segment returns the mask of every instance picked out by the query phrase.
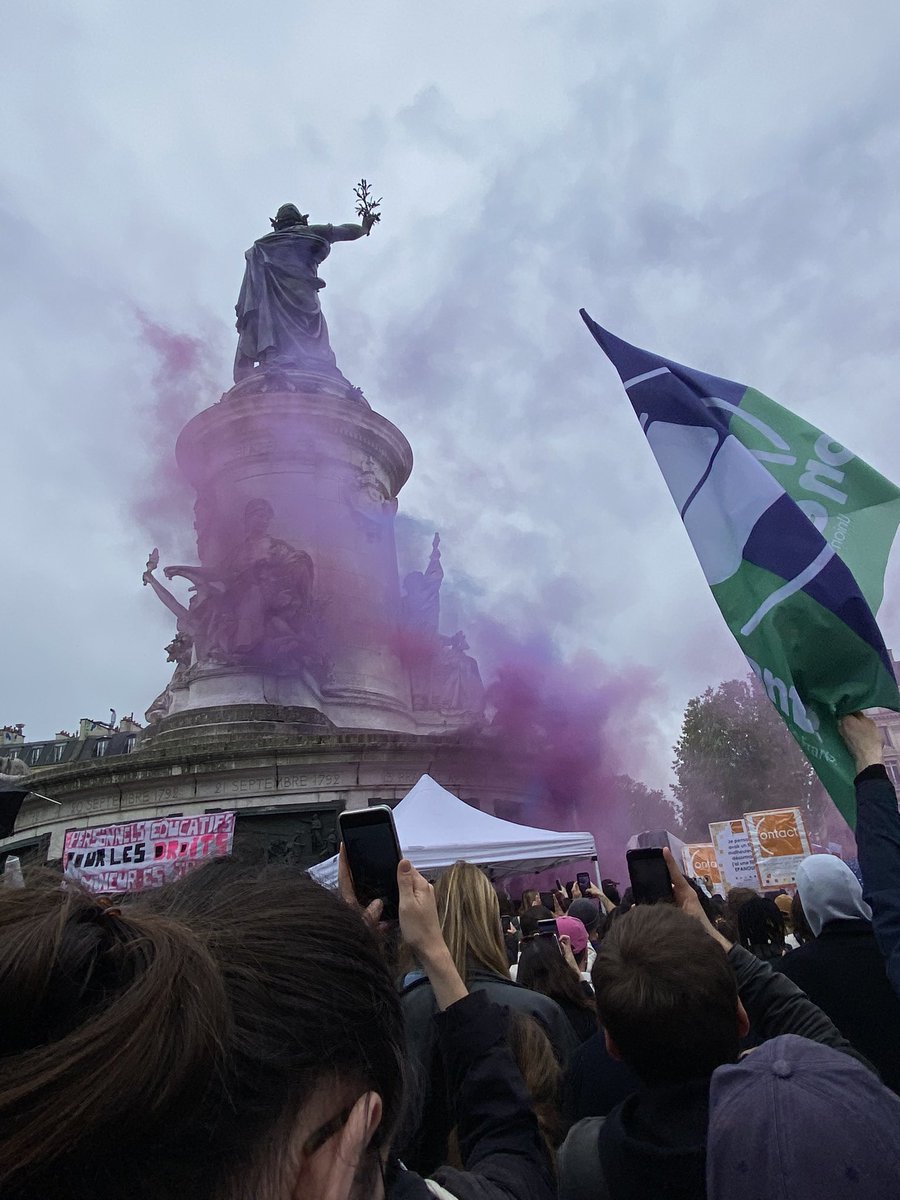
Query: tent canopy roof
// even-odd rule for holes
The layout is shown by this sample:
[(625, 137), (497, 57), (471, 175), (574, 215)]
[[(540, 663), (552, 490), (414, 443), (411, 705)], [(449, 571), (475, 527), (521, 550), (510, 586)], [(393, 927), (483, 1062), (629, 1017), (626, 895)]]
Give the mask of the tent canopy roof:
[[(462, 859), (507, 875), (542, 870), (564, 862), (592, 858), (596, 853), (593, 835), (583, 832), (558, 832), (524, 826), (487, 814), (459, 799), (425, 773), (392, 811), (401, 848), (417, 868), (424, 872), (445, 868)], [(311, 876), (327, 886), (335, 886), (337, 881), (337, 856), (309, 870)]]

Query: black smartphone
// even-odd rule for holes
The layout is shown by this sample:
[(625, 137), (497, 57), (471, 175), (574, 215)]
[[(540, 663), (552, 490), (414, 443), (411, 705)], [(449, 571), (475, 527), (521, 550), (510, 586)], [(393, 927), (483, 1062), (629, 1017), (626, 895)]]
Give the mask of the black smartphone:
[(556, 893), (562, 893), (564, 890), (563, 885), (559, 879), (557, 878), (555, 882)]
[(576, 875), (576, 881), (579, 888), (583, 895), (591, 885), (590, 876), (588, 872), (578, 872)]
[(562, 948), (559, 941), (558, 932), (558, 927), (555, 918), (545, 918), (537, 921), (537, 937), (542, 938), (552, 938), (557, 950), (562, 954)]
[(552, 892), (542, 891), (539, 894), (542, 905), (552, 912), (554, 909), (554, 900)]
[(399, 898), (397, 870), (402, 854), (397, 836), (391, 809), (385, 805), (377, 805), (370, 808), (344, 811), (338, 815), (339, 828), (357, 899), (364, 908), (376, 898), (384, 902), (383, 920), (396, 920), (398, 916)]
[(645, 848), (627, 851), (626, 857), (631, 885), (635, 904), (650, 904), (673, 901), (672, 885), (662, 848)]

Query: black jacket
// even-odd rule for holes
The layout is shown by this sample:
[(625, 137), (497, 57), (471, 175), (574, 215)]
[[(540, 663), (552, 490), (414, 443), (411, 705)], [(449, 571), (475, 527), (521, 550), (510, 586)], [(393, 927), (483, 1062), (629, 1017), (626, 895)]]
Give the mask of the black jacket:
[[(437, 1007), (431, 986), (425, 978), (407, 986), (401, 998), (406, 1030), (408, 1079), (406, 1110), (397, 1144), (400, 1157), (413, 1169), (427, 1175), (446, 1159), (448, 1135), (453, 1126), (449, 1085), (436, 1039), (434, 1018)], [(535, 1017), (544, 1028), (564, 1068), (578, 1043), (570, 1023), (555, 1001), (492, 972), (476, 970), (468, 973), (466, 982), (470, 992), (483, 992), (494, 1003)]]
[[(706, 1200), (705, 1167), (709, 1077), (680, 1084), (647, 1087), (627, 1099), (606, 1117), (588, 1118), (573, 1127), (558, 1154), (559, 1200), (702, 1200)], [(846, 1052), (870, 1066), (849, 1044), (829, 1020), (790, 980), (739, 946), (733, 946), (728, 957), (736, 975), (740, 997), (759, 1041), (790, 1032)]]
[(777, 965), (832, 1021), (853, 1046), (871, 1061), (888, 1087), (900, 1094), (900, 1002), (887, 977), (885, 965), (870, 922), (863, 920), (833, 920), (824, 925), (819, 936), (784, 956)]
[(585, 996), (590, 1002), (590, 1008), (583, 1007), (567, 999), (554, 998), (567, 1018), (575, 1036), (579, 1047), (597, 1033), (597, 1019), (593, 996), (593, 990), (587, 982), (582, 981), (581, 985)]
[[(432, 1019), (453, 1103), (452, 1119), (456, 1126), (464, 1171), (442, 1166), (431, 1177), (458, 1200), (556, 1200), (554, 1173), (525, 1086), (512, 1054), (504, 1039), (509, 1021), (508, 1011), (490, 1002), (484, 990), (472, 993)], [(435, 1200), (423, 1177), (393, 1165), (388, 1200)]]
[(865, 899), (873, 910), (874, 932), (886, 964), (886, 972), (895, 992), (900, 996), (900, 818), (898, 814), (897, 795), (884, 766), (879, 764), (868, 767), (856, 777), (857, 819), (856, 837)]
[(635, 1091), (641, 1090), (642, 1085), (632, 1068), (611, 1056), (606, 1049), (604, 1034), (600, 1031), (595, 1033), (577, 1049), (570, 1061), (563, 1085), (563, 1104), (566, 1123), (570, 1125), (586, 1117), (605, 1116)]

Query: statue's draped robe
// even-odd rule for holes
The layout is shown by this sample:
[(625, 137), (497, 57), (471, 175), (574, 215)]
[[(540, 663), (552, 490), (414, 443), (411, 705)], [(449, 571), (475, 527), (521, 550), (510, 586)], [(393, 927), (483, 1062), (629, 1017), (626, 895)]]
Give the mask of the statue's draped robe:
[(246, 267), (237, 305), (238, 356), (249, 361), (334, 371), (336, 366), (317, 292), (326, 285), (317, 275), (317, 267), (328, 256), (333, 241), (355, 239), (362, 232), (358, 226), (304, 225), (297, 224), (272, 233), (257, 240), (245, 255)]
[(314, 576), (313, 564), (309, 555), (296, 549), (284, 540), (263, 535), (246, 538), (229, 563), (230, 588), (228, 593), (233, 602), (235, 623), (232, 648), (234, 652), (245, 654), (257, 648), (268, 635), (296, 633), (294, 626), (308, 617)]

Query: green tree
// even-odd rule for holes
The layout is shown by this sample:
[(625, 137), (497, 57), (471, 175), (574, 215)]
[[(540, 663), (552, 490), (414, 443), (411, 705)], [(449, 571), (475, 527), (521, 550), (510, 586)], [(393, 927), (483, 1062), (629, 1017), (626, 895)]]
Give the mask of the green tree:
[(743, 812), (797, 805), (802, 811), (810, 837), (816, 836), (823, 822), (827, 798), (810, 765), (788, 731), (754, 675), (745, 679), (727, 681), (690, 700), (684, 714), (681, 735), (675, 749), (673, 768), (678, 782), (672, 787), (690, 840), (707, 841), (709, 821), (741, 817)]
[(666, 830), (678, 836), (682, 834), (681, 814), (672, 798), (666, 796), (662, 790), (648, 788), (643, 782), (637, 781), (626, 775), (616, 777), (616, 787), (620, 801), (624, 803), (627, 816), (627, 828), (630, 834), (648, 831)]

